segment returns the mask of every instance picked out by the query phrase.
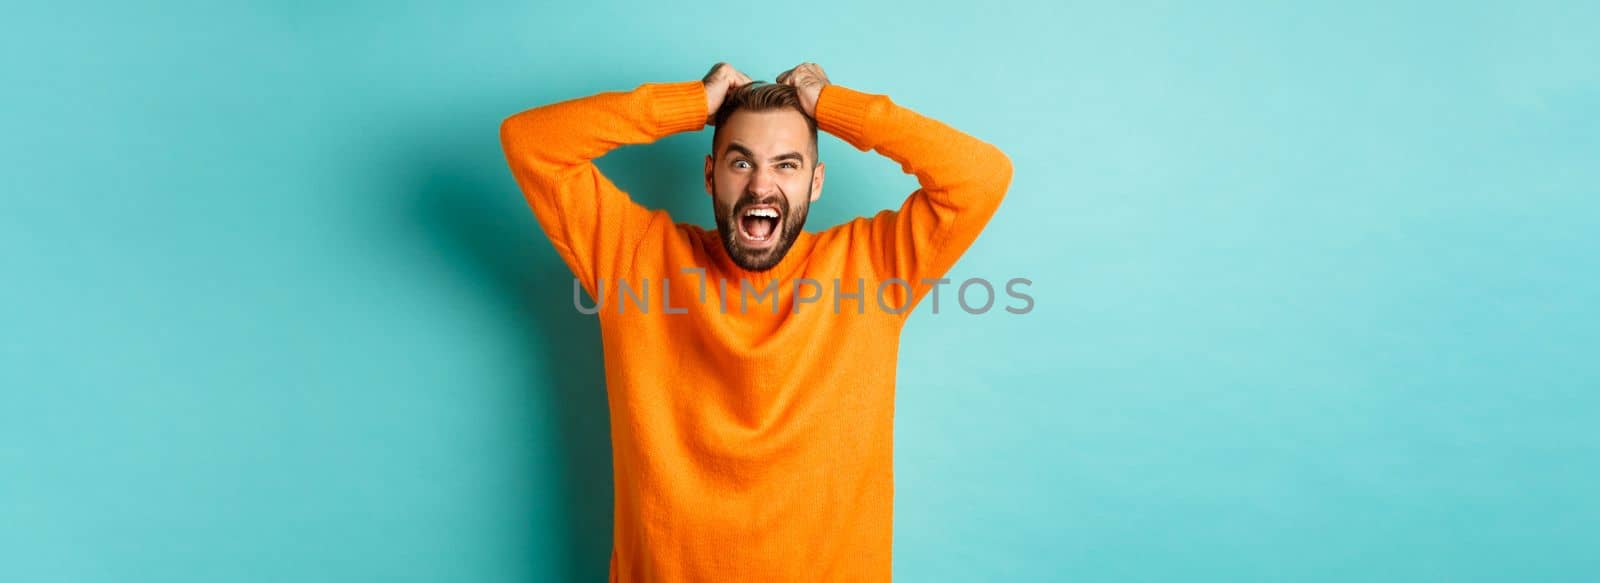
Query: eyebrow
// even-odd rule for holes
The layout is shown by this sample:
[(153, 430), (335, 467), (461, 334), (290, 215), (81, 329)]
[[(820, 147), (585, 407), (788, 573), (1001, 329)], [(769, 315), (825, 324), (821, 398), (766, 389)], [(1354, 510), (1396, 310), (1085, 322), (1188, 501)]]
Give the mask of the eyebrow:
[[(803, 165), (806, 162), (804, 156), (798, 152), (791, 151), (774, 156), (767, 161), (772, 162), (776, 162), (790, 159), (798, 161)], [(752, 158), (756, 157), (752, 151), (737, 142), (733, 142), (728, 145), (725, 154), (730, 151), (739, 153), (747, 157)]]

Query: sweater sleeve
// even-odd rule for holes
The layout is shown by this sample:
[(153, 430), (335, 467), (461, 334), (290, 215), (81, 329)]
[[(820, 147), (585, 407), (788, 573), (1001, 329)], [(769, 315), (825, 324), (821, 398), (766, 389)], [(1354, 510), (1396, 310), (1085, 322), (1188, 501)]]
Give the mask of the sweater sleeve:
[(913, 294), (904, 315), (934, 286), (921, 281), (941, 279), (978, 236), (997, 209), (1012, 180), (1012, 163), (999, 148), (892, 102), (887, 96), (864, 93), (837, 85), (824, 86), (815, 110), (818, 126), (862, 151), (873, 150), (901, 164), (903, 172), (915, 175), (921, 187), (908, 196), (898, 210), (883, 210), (870, 219), (857, 219), (850, 240), (868, 245), (873, 267), (881, 281), (896, 277), (909, 283)]
[(598, 170), (593, 161), (621, 145), (649, 143), (675, 133), (702, 129), (707, 115), (705, 88), (700, 80), (674, 83), (645, 83), (629, 91), (613, 91), (541, 106), (512, 115), (501, 123), (501, 141), (513, 175), (548, 239), (592, 297), (600, 299), (595, 286), (599, 278), (613, 281), (622, 273), (654, 215), (630, 198)]

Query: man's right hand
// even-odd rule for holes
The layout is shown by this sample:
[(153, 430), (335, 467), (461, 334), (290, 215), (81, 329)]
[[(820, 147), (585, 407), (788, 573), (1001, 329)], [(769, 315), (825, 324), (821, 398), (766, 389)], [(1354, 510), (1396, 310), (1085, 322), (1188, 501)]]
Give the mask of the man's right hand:
[(716, 113), (729, 92), (752, 82), (750, 78), (725, 62), (715, 64), (702, 80), (705, 86), (707, 102), (707, 125), (713, 125)]

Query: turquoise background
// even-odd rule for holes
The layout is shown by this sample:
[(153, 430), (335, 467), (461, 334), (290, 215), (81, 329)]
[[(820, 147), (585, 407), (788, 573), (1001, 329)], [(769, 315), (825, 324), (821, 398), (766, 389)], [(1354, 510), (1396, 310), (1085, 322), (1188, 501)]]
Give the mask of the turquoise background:
[[(610, 543), (610, 457), (597, 327), (570, 307), (570, 281), (508, 173), (496, 133), (503, 117), (532, 106), (647, 82), (695, 80), (720, 59), (764, 80), (801, 61), (819, 62), (836, 83), (879, 94), (1001, 146), (1016, 164), (1009, 200), (951, 277), (1032, 278), (1036, 309), (1029, 315), (916, 312), (904, 332), (898, 392), (895, 575), (902, 581), (1428, 581), (1593, 580), (1600, 565), (1600, 363), (1600, 264), (1600, 10), (1595, 3), (1039, 3), (1008, 4), (700, 3), (671, 7), (641, 3), (95, 2), (10, 4), (3, 17), (0, 128), (0, 581), (595, 581), (604, 578)], [(710, 130), (615, 153), (601, 167), (641, 201), (710, 226), (699, 174)], [(824, 137), (829, 177), (812, 229), (896, 205), (916, 184), (893, 163)]]

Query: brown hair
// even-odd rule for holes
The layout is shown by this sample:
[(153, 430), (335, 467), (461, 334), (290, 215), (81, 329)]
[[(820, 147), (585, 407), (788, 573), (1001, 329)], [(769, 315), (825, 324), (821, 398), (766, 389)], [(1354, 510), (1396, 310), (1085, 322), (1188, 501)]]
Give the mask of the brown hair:
[(755, 81), (737, 89), (729, 91), (714, 117), (713, 148), (725, 123), (738, 110), (747, 110), (755, 112), (777, 110), (788, 108), (800, 113), (805, 120), (811, 135), (812, 147), (812, 157), (811, 164), (815, 165), (818, 157), (817, 136), (818, 130), (816, 120), (805, 113), (795, 88), (790, 85)]

